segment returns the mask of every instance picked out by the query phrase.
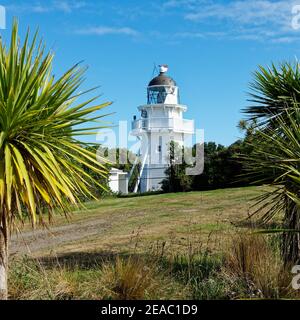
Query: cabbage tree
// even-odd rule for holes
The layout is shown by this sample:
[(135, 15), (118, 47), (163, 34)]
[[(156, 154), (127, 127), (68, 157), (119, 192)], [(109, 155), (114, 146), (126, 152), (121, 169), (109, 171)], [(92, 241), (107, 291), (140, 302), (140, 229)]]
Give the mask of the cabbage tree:
[(278, 67), (273, 66), (267, 69), (261, 67), (259, 71), (255, 73), (255, 79), (251, 87), (255, 90), (251, 97), (253, 105), (244, 110), (250, 117), (250, 121), (256, 121), (256, 126), (252, 141), (253, 151), (250, 158), (246, 157), (249, 175), (254, 175), (256, 180), (273, 185), (272, 189), (261, 196), (259, 200), (260, 207), (256, 213), (260, 215), (261, 222), (268, 222), (276, 216), (283, 216), (283, 224), (282, 251), (284, 260), (286, 264), (300, 261), (300, 67), (298, 63), (293, 64), (283, 63)]
[[(71, 206), (78, 205), (84, 196), (91, 197), (90, 185), (97, 183), (83, 168), (84, 166), (101, 175), (105, 176), (107, 172), (104, 164), (99, 164), (94, 153), (89, 151), (80, 140), (81, 136), (94, 133), (101, 124), (99, 119), (104, 116), (97, 112), (109, 104), (92, 104), (98, 97), (93, 98), (83, 101), (82, 96), (85, 92), (77, 93), (82, 83), (85, 70), (77, 64), (57, 79), (52, 74), (52, 63), (54, 56), (51, 52), (47, 53), (43, 41), (37, 42), (37, 33), (30, 39), (29, 30), (22, 44), (18, 36), (18, 23), (14, 20), (11, 37), (11, 41), (8, 47), (0, 39), (0, 298), (7, 299), (8, 244), (10, 231), (17, 219), (24, 221), (28, 219), (34, 227), (38, 222), (43, 222), (46, 217), (51, 218), (54, 212), (68, 213)], [(92, 120), (95, 124), (89, 125)]]

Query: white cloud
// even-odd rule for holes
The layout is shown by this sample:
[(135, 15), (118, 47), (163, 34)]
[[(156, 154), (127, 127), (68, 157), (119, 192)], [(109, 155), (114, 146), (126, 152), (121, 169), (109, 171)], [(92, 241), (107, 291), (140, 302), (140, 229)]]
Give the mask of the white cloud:
[(300, 31), (295, 31), (292, 27), (292, 20), (293, 18), (292, 9), (295, 4), (300, 4), (300, 0), (265, 0), (241, 0), (235, 1), (231, 0), (227, 2), (222, 1), (200, 0), (169, 0), (164, 3), (165, 9), (175, 8), (182, 11), (182, 15), (186, 21), (193, 23), (195, 27), (200, 29), (193, 32), (186, 32), (184, 37), (199, 38), (200, 33), (206, 37), (211, 36), (224, 37), (228, 37), (232, 39), (261, 41), (268, 40), (280, 43), (290, 43), (299, 40)]
[(11, 4), (6, 6), (7, 9), (12, 11), (19, 12), (25, 12), (44, 13), (53, 12), (55, 11), (67, 13), (71, 13), (75, 10), (83, 9), (86, 5), (86, 3), (82, 1), (74, 1), (76, 0), (70, 1), (64, 0), (60, 1), (56, 0), (55, 1), (53, 0), (45, 4), (45, 2), (37, 1), (29, 5), (25, 4), (21, 5), (17, 4)]
[(141, 2), (137, 5), (127, 5), (116, 2), (112, 4), (108, 1), (101, 2), (88, 0), (49, 0), (49, 2), (37, 0), (32, 0), (29, 5), (8, 5), (12, 9), (38, 13), (56, 12), (70, 13), (81, 10), (88, 14), (107, 12), (114, 20), (125, 27), (105, 26), (88, 27), (73, 31), (77, 34), (88, 34), (101, 36), (106, 35), (122, 35), (134, 37), (141, 34), (134, 28), (127, 27), (129, 20), (131, 25), (138, 21), (151, 22), (163, 19), (172, 19), (177, 22), (171, 31), (157, 23), (157, 27), (152, 27), (150, 31), (145, 29), (144, 33), (150, 40), (154, 38), (175, 41), (182, 41), (186, 39), (199, 39), (206, 38), (227, 39), (251, 41), (268, 41), (274, 43), (290, 43), (300, 40), (300, 30), (292, 29), (292, 9), (295, 4), (300, 5), (300, 0), (176, 0), (152, 1), (150, 5)]
[(295, 2), (287, 0), (283, 1), (255, 0), (249, 1), (231, 1), (226, 4), (222, 4), (212, 3), (204, 5), (203, 4), (199, 7), (195, 7), (193, 11), (191, 11), (185, 15), (186, 20), (199, 21), (212, 18), (219, 20), (230, 20), (233, 22), (244, 24), (265, 24), (270, 23), (283, 24), (290, 20), (292, 7)]
[(169, 0), (163, 3), (163, 8), (168, 10), (169, 9), (182, 7), (187, 8), (193, 8), (194, 5), (198, 5), (203, 3), (207, 3), (207, 1), (193, 0)]
[(85, 35), (96, 35), (100, 36), (107, 35), (119, 35), (136, 36), (140, 33), (139, 32), (131, 28), (127, 27), (111, 27), (103, 26), (99, 26), (97, 27), (92, 27), (84, 29), (77, 30), (75, 33)]
[(85, 7), (86, 5), (86, 3), (82, 1), (71, 1), (73, 2), (67, 1), (54, 1), (53, 5), (54, 9), (68, 13), (71, 13), (72, 11), (81, 9)]
[(179, 38), (186, 39), (190, 38), (191, 39), (202, 38), (202, 39), (210, 37), (214, 37), (221, 38), (228, 35), (224, 32), (211, 32), (208, 31), (204, 32), (178, 32), (174, 34), (174, 38)]

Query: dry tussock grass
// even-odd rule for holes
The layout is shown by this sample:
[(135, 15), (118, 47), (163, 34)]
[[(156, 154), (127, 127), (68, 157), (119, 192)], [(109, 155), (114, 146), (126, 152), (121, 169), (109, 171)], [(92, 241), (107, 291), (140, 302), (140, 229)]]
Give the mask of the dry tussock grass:
[(225, 274), (233, 279), (238, 279), (243, 281), (246, 285), (251, 295), (255, 297), (270, 299), (275, 298), (293, 298), (298, 294), (291, 287), (291, 274), (290, 269), (283, 264), (278, 247), (270, 244), (264, 236), (257, 234), (241, 233), (232, 238), (231, 246), (227, 255), (226, 256), (225, 268), (223, 270)]
[(156, 260), (151, 262), (139, 257), (130, 256), (128, 257), (117, 257), (115, 261), (108, 261), (89, 270), (82, 270), (79, 267), (70, 271), (66, 266), (63, 266), (58, 263), (50, 268), (45, 267), (36, 259), (23, 259), (14, 262), (10, 272), (9, 283), (10, 295), (10, 299), (27, 300), (57, 300), (80, 299), (91, 299), (96, 300), (105, 299), (128, 300), (153, 299), (184, 299), (186, 296), (185, 288), (171, 278), (162, 270), (160, 270)]
[(130, 257), (127, 259), (117, 257), (116, 262), (112, 264), (112, 263), (105, 264), (102, 269), (102, 276), (103, 284), (107, 297), (119, 300), (130, 300), (153, 299), (167, 299), (170, 293), (173, 299), (177, 299), (183, 298), (186, 294), (185, 290), (179, 287), (172, 279), (168, 277), (164, 271), (160, 269), (156, 261), (145, 260), (138, 257)]
[(50, 272), (43, 267), (37, 260), (31, 260), (26, 258), (19, 261), (14, 261), (15, 265), (11, 270), (9, 276), (9, 295), (10, 299), (25, 300), (64, 300), (73, 299), (77, 294), (77, 288), (76, 284), (65, 268), (61, 267), (61, 266), (55, 269)]

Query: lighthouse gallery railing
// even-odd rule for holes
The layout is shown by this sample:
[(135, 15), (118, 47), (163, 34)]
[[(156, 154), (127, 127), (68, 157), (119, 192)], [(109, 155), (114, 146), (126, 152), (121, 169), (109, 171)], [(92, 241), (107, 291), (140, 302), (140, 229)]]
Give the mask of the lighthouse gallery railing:
[(172, 118), (152, 118), (148, 119), (142, 119), (136, 120), (132, 122), (132, 130), (155, 130), (164, 129), (176, 131), (181, 132), (186, 132), (193, 133), (194, 131), (194, 122), (195, 121), (191, 120)]

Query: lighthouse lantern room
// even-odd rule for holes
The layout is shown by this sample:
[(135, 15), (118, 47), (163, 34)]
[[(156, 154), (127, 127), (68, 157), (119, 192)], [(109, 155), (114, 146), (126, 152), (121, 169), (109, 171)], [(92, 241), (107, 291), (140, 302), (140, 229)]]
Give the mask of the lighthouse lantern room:
[(160, 190), (162, 181), (166, 178), (166, 170), (169, 165), (169, 149), (170, 141), (174, 141), (182, 146), (186, 137), (194, 134), (194, 121), (183, 119), (183, 113), (187, 111), (187, 106), (180, 103), (179, 89), (175, 81), (167, 75), (168, 65), (161, 65), (159, 75), (152, 79), (147, 88), (147, 104), (138, 107), (141, 117), (137, 120), (135, 116), (132, 125), (132, 134), (138, 137), (141, 141), (140, 156), (141, 162), (139, 176), (136, 183), (135, 192), (139, 190), (143, 192)]

